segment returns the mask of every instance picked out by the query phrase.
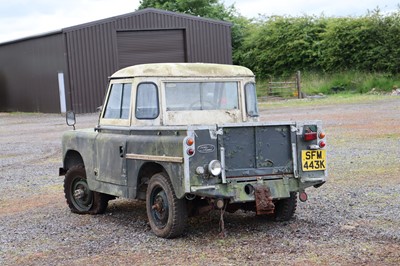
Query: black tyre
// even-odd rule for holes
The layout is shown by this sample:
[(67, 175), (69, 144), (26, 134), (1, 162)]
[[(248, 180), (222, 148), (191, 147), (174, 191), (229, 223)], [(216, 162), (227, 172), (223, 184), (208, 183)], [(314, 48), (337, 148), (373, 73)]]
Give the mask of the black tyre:
[(187, 214), (186, 199), (177, 199), (173, 190), (172, 184), (166, 174), (162, 173), (158, 173), (153, 175), (149, 182), (146, 194), (146, 204), (147, 214), (151, 228), (155, 235), (165, 238), (173, 238), (181, 235), (186, 226), (187, 218)]
[(80, 214), (99, 214), (104, 213), (108, 205), (109, 195), (97, 192), (91, 191), (87, 183), (86, 177), (86, 173), (85, 169), (83, 165), (78, 165), (70, 168), (67, 172), (65, 176), (64, 183), (64, 191), (66, 200), (68, 205), (72, 212)]
[(296, 210), (297, 206), (297, 192), (291, 192), (289, 198), (284, 199), (280, 200), (275, 203), (274, 220), (279, 221), (286, 221), (290, 220), (293, 216)]

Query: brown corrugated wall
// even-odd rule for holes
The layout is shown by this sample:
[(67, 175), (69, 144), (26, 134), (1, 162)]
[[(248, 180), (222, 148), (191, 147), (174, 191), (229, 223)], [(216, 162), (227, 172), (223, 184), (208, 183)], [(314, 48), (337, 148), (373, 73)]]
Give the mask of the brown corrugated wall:
[[(67, 105), (67, 110), (73, 110), (78, 113), (95, 112), (96, 108), (102, 104), (109, 76), (119, 68), (117, 37), (117, 32), (140, 31), (154, 30), (155, 34), (161, 30), (180, 30), (185, 36), (179, 40), (184, 40), (184, 55), (178, 55), (187, 62), (199, 62), (231, 64), (232, 60), (230, 23), (223, 22), (154, 9), (145, 9), (132, 13), (64, 29), (57, 33), (34, 37), (5, 44), (0, 44), (0, 111), (21, 111), (60, 112), (60, 105), (57, 74), (61, 70), (64, 74)], [(166, 62), (161, 58), (172, 58), (160, 56), (160, 62)]]
[(13, 43), (4, 44), (0, 46), (0, 111), (16, 111), (43, 112), (47, 113), (56, 112), (60, 112), (59, 90), (58, 83), (58, 71), (63, 72), (67, 76), (67, 70), (65, 56), (65, 46), (62, 32), (59, 33)]
[(186, 56), (186, 62), (202, 62), (232, 64), (232, 58), (230, 24), (201, 18), (152, 9), (146, 9), (137, 12), (97, 22), (70, 28), (63, 30), (66, 34), (70, 77), (70, 95), (72, 103), (72, 109), (79, 113), (94, 112), (98, 106), (102, 104), (107, 84), (107, 78), (119, 68), (119, 64), (117, 44), (117, 32), (122, 31), (181, 29), (186, 33), (185, 40)]
[(86, 28), (74, 30), (66, 33), (70, 84), (69, 95), (72, 104), (71, 109), (79, 113), (94, 112), (101, 103), (103, 99), (108, 78), (116, 69), (118, 62), (116, 57), (115, 32), (112, 23), (105, 23)]

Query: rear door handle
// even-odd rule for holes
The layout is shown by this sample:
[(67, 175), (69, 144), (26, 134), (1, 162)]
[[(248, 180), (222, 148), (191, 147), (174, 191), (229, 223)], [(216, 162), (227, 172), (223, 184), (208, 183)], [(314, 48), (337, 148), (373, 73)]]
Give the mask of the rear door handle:
[(124, 152), (124, 147), (123, 146), (119, 146), (119, 153), (121, 158), (125, 157), (124, 156), (125, 150)]

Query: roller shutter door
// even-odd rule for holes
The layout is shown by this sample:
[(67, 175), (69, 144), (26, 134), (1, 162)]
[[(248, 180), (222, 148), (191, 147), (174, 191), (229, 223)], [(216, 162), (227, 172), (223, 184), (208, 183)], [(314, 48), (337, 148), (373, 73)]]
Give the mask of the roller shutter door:
[(117, 32), (117, 42), (119, 66), (121, 68), (128, 66), (145, 63), (179, 62), (186, 62), (184, 30), (147, 30), (145, 31), (125, 31)]

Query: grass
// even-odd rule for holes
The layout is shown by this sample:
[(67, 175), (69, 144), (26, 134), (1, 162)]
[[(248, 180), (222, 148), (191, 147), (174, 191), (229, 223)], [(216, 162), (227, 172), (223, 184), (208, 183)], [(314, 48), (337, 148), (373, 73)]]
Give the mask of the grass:
[[(308, 95), (312, 95), (321, 94), (328, 95), (340, 93), (367, 93), (372, 91), (375, 93), (387, 93), (392, 91), (392, 90), (400, 88), (400, 75), (393, 75), (385, 73), (371, 73), (356, 71), (348, 71), (346, 72), (331, 73), (315, 72), (302, 72), (301, 77), (301, 90)], [(257, 80), (257, 97), (263, 97), (267, 96), (268, 84), (268, 80)], [(282, 81), (279, 77), (274, 79), (274, 81)], [(296, 92), (292, 92), (293, 96), (295, 96)]]
[(400, 76), (393, 76), (389, 74), (381, 73), (368, 73), (356, 71), (349, 71), (347, 72), (342, 72), (330, 74), (322, 73), (303, 73), (302, 82), (302, 90), (307, 94), (315, 94), (319, 93), (328, 94), (334, 94), (339, 92), (358, 93), (366, 93), (373, 90), (377, 92), (389, 92), (400, 87)]
[(349, 104), (366, 103), (371, 102), (382, 101), (392, 96), (382, 95), (363, 94), (343, 93), (338, 93), (340, 94), (326, 95), (325, 97), (319, 98), (294, 99), (292, 99), (281, 101), (268, 101), (264, 102), (260, 101), (258, 105), (262, 108), (271, 107), (290, 107), (313, 106), (323, 105), (325, 106), (330, 105), (345, 104)]

